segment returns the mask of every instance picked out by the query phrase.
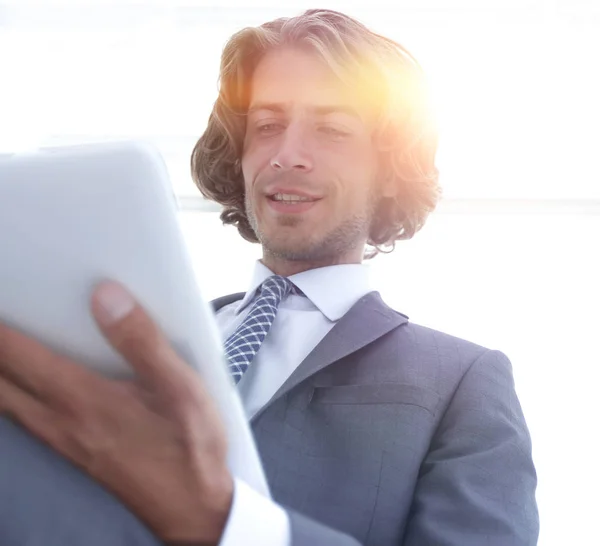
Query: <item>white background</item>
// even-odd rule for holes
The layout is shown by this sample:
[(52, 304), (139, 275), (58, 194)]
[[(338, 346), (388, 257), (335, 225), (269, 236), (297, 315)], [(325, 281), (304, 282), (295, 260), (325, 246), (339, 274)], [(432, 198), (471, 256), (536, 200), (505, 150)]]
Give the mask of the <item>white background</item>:
[[(600, 334), (600, 165), (600, 3), (589, 0), (463, 0), (459, 1), (413, 0), (393, 3), (322, 2), (320, 6), (342, 10), (406, 45), (420, 60), (431, 80), (442, 136), (438, 161), (445, 198), (422, 232), (411, 241), (399, 244), (395, 252), (372, 261), (374, 283), (388, 303), (418, 322), (506, 352), (513, 362), (517, 387), (531, 431), (539, 480), (538, 497), (541, 520), (540, 545), (600, 544), (597, 521), (600, 472), (598, 463)], [(181, 221), (204, 293), (210, 297), (244, 289), (253, 260), (259, 257), (259, 248), (243, 241), (233, 228), (222, 227), (216, 210), (202, 201), (189, 176), (189, 154), (203, 128), (216, 95), (219, 54), (228, 36), (240, 27), (299, 12), (314, 4), (266, 2), (254, 3), (238, 1), (212, 6), (207, 2), (0, 2), (0, 154), (51, 144), (130, 137), (152, 140), (165, 155), (181, 205)]]

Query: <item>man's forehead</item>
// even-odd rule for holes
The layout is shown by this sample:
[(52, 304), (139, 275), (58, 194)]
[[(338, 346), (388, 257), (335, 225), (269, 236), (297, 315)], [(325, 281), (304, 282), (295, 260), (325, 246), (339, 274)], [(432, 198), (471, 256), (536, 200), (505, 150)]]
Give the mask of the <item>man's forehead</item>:
[(334, 71), (315, 55), (301, 52), (283, 52), (279, 54), (269, 54), (258, 64), (250, 83), (249, 114), (259, 111), (270, 111), (284, 113), (298, 108), (317, 115), (325, 115), (338, 112), (358, 117), (363, 119), (369, 109), (364, 100), (364, 94), (358, 92), (357, 87), (341, 80)]
[(315, 78), (285, 78), (286, 74), (263, 77), (259, 73), (253, 78), (250, 88), (250, 105), (279, 105), (279, 107), (289, 107), (302, 104), (314, 108), (324, 108), (336, 105), (348, 107), (352, 105), (357, 106), (358, 97), (349, 87), (339, 82), (328, 82), (319, 80)]

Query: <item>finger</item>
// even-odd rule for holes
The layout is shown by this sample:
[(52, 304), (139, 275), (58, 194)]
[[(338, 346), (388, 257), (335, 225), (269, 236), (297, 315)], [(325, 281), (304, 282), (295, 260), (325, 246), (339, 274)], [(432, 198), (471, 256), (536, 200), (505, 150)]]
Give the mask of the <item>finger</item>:
[(52, 410), (25, 391), (22, 390), (13, 383), (0, 376), (0, 414), (6, 414), (18, 422), (39, 438), (52, 446), (56, 449), (63, 446), (60, 430), (56, 425), (58, 420)]
[(188, 366), (181, 360), (165, 336), (143, 308), (123, 286), (114, 282), (105, 282), (98, 286), (92, 296), (92, 312), (102, 332), (111, 344), (132, 366), (141, 377), (154, 385), (173, 386), (185, 381), (189, 374)]
[(0, 375), (7, 381), (48, 404), (55, 405), (67, 398), (74, 396), (93, 381), (94, 375), (80, 366), (57, 354), (34, 339), (6, 325), (0, 324)]
[(0, 377), (0, 415), (6, 415), (24, 427), (33, 435), (50, 446), (56, 451), (82, 468), (87, 469), (93, 461), (94, 453), (77, 441), (77, 435), (72, 434), (76, 426), (72, 419), (40, 402), (28, 393), (20, 389), (12, 383)]

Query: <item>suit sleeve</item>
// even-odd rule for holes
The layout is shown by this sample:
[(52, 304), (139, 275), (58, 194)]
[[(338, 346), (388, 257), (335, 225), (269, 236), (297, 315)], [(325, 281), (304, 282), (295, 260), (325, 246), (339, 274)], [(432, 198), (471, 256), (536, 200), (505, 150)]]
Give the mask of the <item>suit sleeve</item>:
[(535, 495), (537, 480), (532, 457), (531, 440), (515, 390), (510, 361), (500, 352), (488, 351), (476, 360), (462, 378), (432, 440), (429, 452), (421, 468), (403, 546), (481, 546), (533, 546), (537, 543), (539, 524)]

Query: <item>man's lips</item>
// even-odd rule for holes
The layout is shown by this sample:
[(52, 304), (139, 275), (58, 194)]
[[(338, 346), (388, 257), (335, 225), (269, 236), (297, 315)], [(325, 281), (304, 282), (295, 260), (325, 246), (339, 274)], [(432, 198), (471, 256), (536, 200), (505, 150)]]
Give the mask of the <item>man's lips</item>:
[(276, 197), (287, 196), (292, 197), (297, 197), (301, 200), (306, 200), (315, 201), (321, 199), (321, 196), (299, 188), (287, 187), (282, 187), (274, 186), (266, 189), (266, 195), (271, 199), (280, 200), (284, 199), (276, 199)]
[[(306, 195), (301, 195), (294, 193), (278, 193), (271, 196), (267, 195), (267, 202), (270, 208), (275, 211), (282, 214), (297, 214), (305, 212), (314, 207), (321, 199), (316, 197)], [(295, 197), (299, 197), (299, 199), (294, 199)]]
[(309, 184), (302, 183), (296, 184), (288, 182), (283, 184), (280, 180), (266, 185), (261, 190), (268, 195), (274, 195), (279, 193), (291, 195), (296, 195), (300, 197), (307, 197), (313, 199), (319, 199), (322, 193), (318, 189), (313, 187)]

